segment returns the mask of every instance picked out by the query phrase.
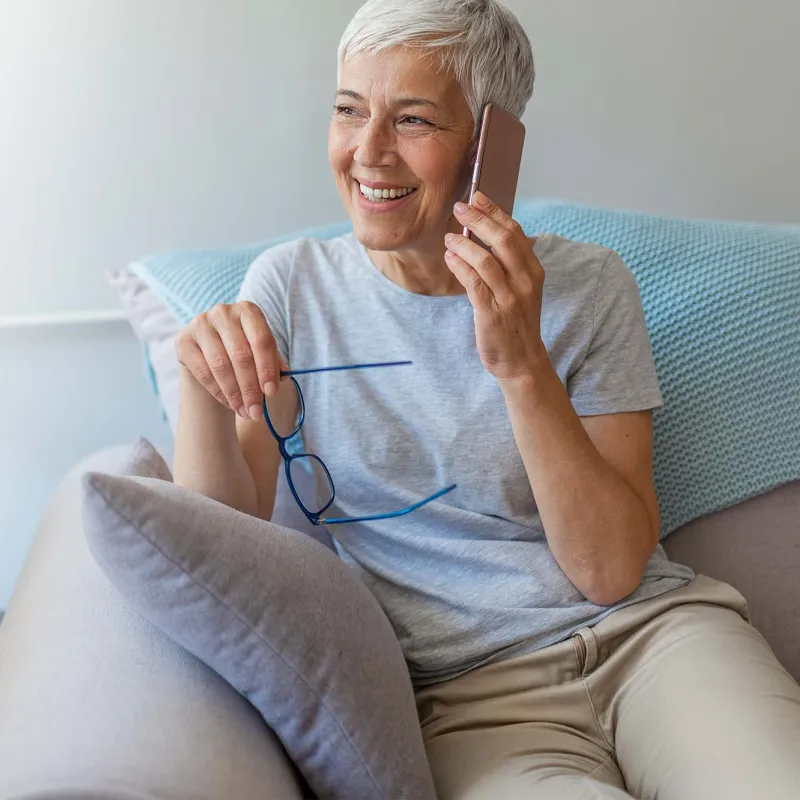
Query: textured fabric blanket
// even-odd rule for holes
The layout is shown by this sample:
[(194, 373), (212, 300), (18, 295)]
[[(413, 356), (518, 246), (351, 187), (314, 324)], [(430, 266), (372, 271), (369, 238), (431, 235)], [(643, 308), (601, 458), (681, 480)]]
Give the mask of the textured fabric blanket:
[[(639, 283), (665, 406), (654, 413), (655, 445), (655, 481), (662, 514), (662, 536), (687, 522), (800, 477), (800, 227), (683, 220), (592, 208), (551, 201), (518, 202), (514, 215), (530, 235), (548, 232), (576, 240), (600, 243), (617, 251), (632, 269)], [(130, 265), (183, 323), (216, 303), (234, 301), (248, 265), (266, 248), (301, 235), (328, 239), (351, 229), (345, 223), (298, 232), (281, 238), (236, 248), (154, 255)]]

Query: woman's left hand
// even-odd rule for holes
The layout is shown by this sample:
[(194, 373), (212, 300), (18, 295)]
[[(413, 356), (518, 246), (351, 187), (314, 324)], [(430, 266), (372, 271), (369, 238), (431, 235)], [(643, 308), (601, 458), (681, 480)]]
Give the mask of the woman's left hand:
[(445, 237), (447, 266), (466, 290), (474, 311), (477, 349), (485, 368), (499, 380), (506, 380), (534, 376), (547, 360), (540, 327), (544, 270), (521, 226), (487, 198), (483, 193), (477, 192), (471, 205), (457, 203), (454, 210), (456, 219), (490, 247), (490, 251), (461, 235), (449, 233)]

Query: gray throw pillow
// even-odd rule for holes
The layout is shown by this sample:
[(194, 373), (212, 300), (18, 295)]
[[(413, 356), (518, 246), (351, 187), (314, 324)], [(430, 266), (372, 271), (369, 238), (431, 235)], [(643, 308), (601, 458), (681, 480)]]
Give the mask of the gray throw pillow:
[(88, 473), (84, 477), (84, 521), (89, 548), (108, 577), (139, 612), (227, 680), (259, 710), (319, 798), (434, 800), (435, 793), (416, 713), (412, 687), (399, 643), (385, 614), (367, 588), (335, 554), (309, 536), (247, 515), (163, 479)]
[[(125, 457), (124, 462), (120, 464), (118, 470), (113, 470), (112, 474), (118, 474), (122, 476), (131, 476), (157, 479), (171, 482), (173, 478), (167, 462), (151, 443), (144, 437), (139, 437)], [(125, 454), (125, 450), (120, 447), (120, 455)]]

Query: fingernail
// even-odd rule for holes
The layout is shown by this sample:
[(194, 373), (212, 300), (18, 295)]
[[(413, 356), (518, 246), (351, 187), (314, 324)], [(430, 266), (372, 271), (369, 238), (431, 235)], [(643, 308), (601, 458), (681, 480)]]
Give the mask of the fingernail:
[(258, 405), (254, 404), (250, 406), (249, 411), (250, 417), (252, 420), (256, 420), (260, 419), (261, 415), (261, 409)]
[(242, 407), (238, 409), (236, 413), (240, 418), (244, 419), (248, 419), (250, 418), (248, 413), (245, 407), (243, 405)]
[(453, 233), (449, 233), (445, 235), (444, 240), (446, 244), (448, 247), (452, 245), (455, 240), (455, 236)]
[(265, 384), (264, 388), (264, 392), (267, 397), (272, 397), (275, 393), (277, 389), (277, 385), (271, 381)]
[(461, 202), (455, 202), (454, 208), (456, 212), (461, 214), (465, 213), (468, 209), (467, 205)]

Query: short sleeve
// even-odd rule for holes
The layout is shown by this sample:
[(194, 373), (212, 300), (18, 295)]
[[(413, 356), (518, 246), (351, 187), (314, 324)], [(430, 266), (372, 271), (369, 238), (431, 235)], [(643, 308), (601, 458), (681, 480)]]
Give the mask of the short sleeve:
[(292, 365), (289, 359), (290, 353), (288, 307), (288, 289), (297, 249), (295, 241), (270, 248), (262, 253), (248, 269), (240, 289), (237, 300), (253, 302), (261, 308), (275, 338), (279, 353), (287, 365)]
[(567, 391), (578, 416), (589, 416), (651, 409), (661, 406), (663, 402), (658, 384), (652, 352), (639, 290), (633, 273), (616, 253), (611, 252), (600, 271), (595, 299), (592, 334), (584, 360), (567, 380)]

